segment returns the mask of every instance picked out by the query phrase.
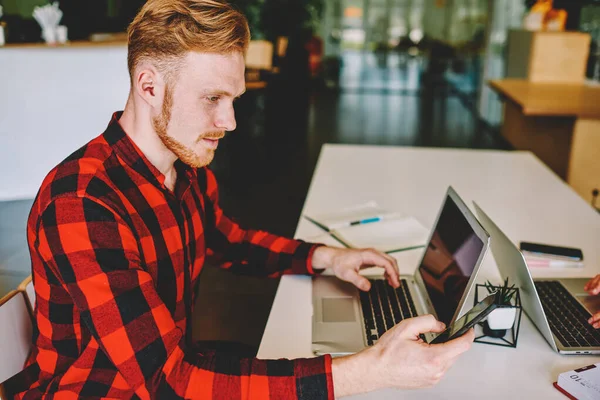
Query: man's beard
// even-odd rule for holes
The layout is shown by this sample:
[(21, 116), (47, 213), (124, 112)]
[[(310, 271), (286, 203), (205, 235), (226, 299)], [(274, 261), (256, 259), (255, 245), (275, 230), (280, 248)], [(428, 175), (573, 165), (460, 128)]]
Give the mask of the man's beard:
[[(205, 153), (199, 154), (178, 141), (167, 133), (167, 128), (171, 118), (171, 112), (173, 100), (172, 95), (172, 91), (167, 84), (165, 88), (165, 95), (160, 116), (153, 117), (152, 122), (154, 129), (164, 145), (168, 149), (173, 153), (184, 163), (193, 168), (201, 168), (210, 164), (214, 157), (214, 149), (205, 148)], [(197, 143), (204, 138), (213, 139), (219, 139), (224, 136), (224, 132), (210, 132), (200, 136), (195, 143)]]

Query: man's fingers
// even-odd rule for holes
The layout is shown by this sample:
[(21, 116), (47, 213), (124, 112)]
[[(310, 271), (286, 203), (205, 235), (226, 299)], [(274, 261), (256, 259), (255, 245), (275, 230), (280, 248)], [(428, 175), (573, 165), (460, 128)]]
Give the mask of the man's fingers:
[(445, 343), (437, 344), (431, 346), (437, 348), (445, 354), (449, 358), (454, 358), (465, 352), (470, 349), (475, 337), (474, 329), (472, 328), (461, 336)]
[[(397, 260), (393, 257), (387, 254), (383, 253), (383, 254), (391, 263), (393, 268), (396, 272), (397, 274), (397, 278), (398, 286), (394, 285), (389, 279), (388, 282), (389, 282), (391, 286), (398, 287), (400, 286), (400, 274), (398, 265)], [(392, 278), (391, 275), (390, 278)]]
[(600, 275), (598, 275), (593, 278), (585, 285), (584, 290), (588, 291), (591, 294), (595, 295), (600, 293)]
[(388, 259), (389, 256), (375, 250), (370, 249), (362, 251), (363, 264), (368, 265), (373, 265), (378, 266), (383, 268), (389, 277), (388, 283), (391, 279), (390, 285), (397, 288), (400, 284), (399, 279), (399, 274), (397, 264)]
[(600, 313), (597, 313), (593, 315), (589, 318), (588, 322), (594, 326), (596, 328), (600, 328)]
[(347, 270), (345, 274), (340, 278), (355, 285), (359, 289), (363, 291), (368, 291), (371, 287), (370, 283), (366, 277), (360, 275), (357, 271), (353, 270)]
[(417, 337), (422, 333), (433, 332), (437, 333), (442, 332), (445, 328), (445, 324), (442, 322), (437, 320), (431, 315), (425, 315), (417, 317), (408, 319), (403, 321), (403, 328), (402, 332), (408, 337), (412, 338)]
[(598, 276), (594, 276), (596, 277), (590, 279), (586, 284), (584, 287), (584, 290), (589, 291), (595, 287), (595, 284), (594, 284), (598, 278)]
[(392, 277), (388, 275), (386, 271), (384, 274), (384, 277), (388, 284), (393, 287), (397, 288), (397, 287), (394, 282)]
[(397, 265), (397, 260), (392, 256), (386, 253), (383, 253), (383, 252), (379, 254), (381, 254), (392, 263), (392, 264), (397, 271), (399, 271), (398, 264)]

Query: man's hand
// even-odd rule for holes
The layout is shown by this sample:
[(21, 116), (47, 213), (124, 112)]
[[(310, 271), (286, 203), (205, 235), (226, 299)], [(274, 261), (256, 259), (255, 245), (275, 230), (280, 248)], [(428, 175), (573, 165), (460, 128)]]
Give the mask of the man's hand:
[[(587, 291), (591, 295), (598, 295), (600, 292), (600, 273), (593, 278), (584, 286), (584, 290)], [(588, 321), (593, 327), (597, 329), (600, 328), (600, 311), (591, 317)]]
[(364, 268), (375, 266), (381, 267), (385, 269), (385, 276), (388, 282), (392, 287), (397, 288), (400, 286), (398, 267), (396, 260), (392, 257), (386, 254), (373, 249), (343, 249), (321, 246), (314, 251), (312, 259), (312, 267), (318, 269), (330, 268), (339, 279), (352, 283), (361, 290), (366, 291), (370, 290), (371, 284), (367, 279), (359, 274), (359, 271)]
[(473, 328), (462, 336), (446, 343), (430, 345), (419, 339), (420, 333), (433, 332), (442, 332), (446, 326), (430, 315), (404, 320), (383, 335), (374, 346), (352, 356), (333, 359), (332, 370), (335, 396), (339, 397), (386, 388), (410, 389), (430, 387), (438, 383), (447, 371), (454, 363), (460, 355), (469, 349), (474, 339), (474, 333)]

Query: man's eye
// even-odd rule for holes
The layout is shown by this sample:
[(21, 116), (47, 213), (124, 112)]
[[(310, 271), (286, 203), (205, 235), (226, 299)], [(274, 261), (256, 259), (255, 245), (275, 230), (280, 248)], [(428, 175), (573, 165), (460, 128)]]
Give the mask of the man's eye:
[(212, 103), (216, 103), (220, 98), (219, 96), (210, 96), (206, 98), (208, 99), (208, 101)]

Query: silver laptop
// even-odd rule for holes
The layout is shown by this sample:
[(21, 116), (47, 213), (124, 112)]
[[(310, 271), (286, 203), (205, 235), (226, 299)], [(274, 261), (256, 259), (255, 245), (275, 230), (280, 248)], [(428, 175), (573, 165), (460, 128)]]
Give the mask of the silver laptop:
[(523, 309), (540, 332), (553, 349), (562, 354), (600, 354), (600, 331), (593, 328), (587, 321), (591, 315), (600, 309), (600, 296), (590, 296), (582, 289), (589, 279), (532, 279), (529, 269), (521, 252), (478, 205), (474, 204), (481, 223), (491, 236), (491, 248), (502, 278), (508, 277), (519, 289)]
[[(473, 286), (480, 266), (489, 246), (489, 236), (455, 191), (449, 187), (431, 233), (419, 267), (413, 276), (401, 276), (401, 287), (395, 290), (381, 277), (371, 280), (372, 287), (369, 292), (361, 292), (353, 285), (331, 276), (313, 277), (313, 304), (312, 349), (315, 354), (345, 355), (355, 353), (375, 343), (382, 334), (403, 319), (419, 315), (432, 314), (448, 325), (464, 312), (465, 300)], [(425, 334), (422, 338), (429, 343), (435, 334)]]

